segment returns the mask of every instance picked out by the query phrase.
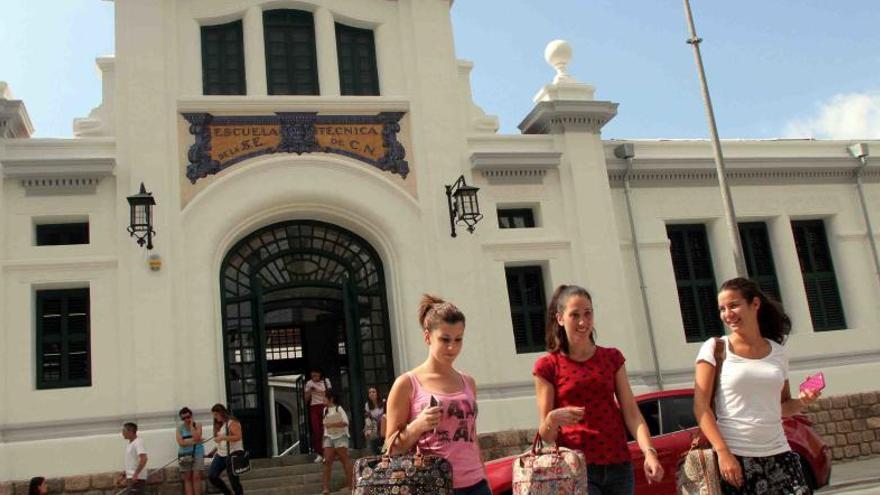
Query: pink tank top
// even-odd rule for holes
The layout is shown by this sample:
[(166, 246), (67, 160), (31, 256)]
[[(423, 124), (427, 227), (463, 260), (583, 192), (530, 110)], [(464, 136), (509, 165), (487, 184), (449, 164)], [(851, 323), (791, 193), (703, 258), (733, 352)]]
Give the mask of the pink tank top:
[(411, 398), (410, 422), (423, 410), (429, 407), (433, 394), (442, 410), (442, 417), (435, 430), (425, 433), (418, 441), (419, 448), (423, 453), (438, 455), (448, 460), (453, 467), (453, 487), (457, 489), (469, 487), (478, 483), (485, 478), (485, 472), (480, 457), (476, 428), (477, 405), (474, 393), (462, 375), (463, 391), (447, 394), (429, 391), (423, 388), (413, 373), (408, 372), (413, 391)]

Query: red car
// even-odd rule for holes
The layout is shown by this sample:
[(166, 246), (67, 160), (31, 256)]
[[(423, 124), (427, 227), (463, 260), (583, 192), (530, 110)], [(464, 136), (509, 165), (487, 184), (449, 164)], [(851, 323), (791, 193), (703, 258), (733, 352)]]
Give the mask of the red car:
[[(693, 412), (693, 389), (680, 389), (637, 395), (636, 400), (650, 430), (654, 446), (665, 471), (662, 483), (648, 485), (643, 468), (643, 455), (636, 442), (631, 440), (628, 444), (633, 462), (637, 495), (666, 494), (675, 493), (675, 477), (680, 460), (690, 447), (691, 440), (698, 430)], [(831, 471), (831, 459), (830, 450), (813, 430), (810, 421), (803, 415), (783, 419), (783, 426), (791, 448), (799, 457), (808, 482), (815, 490), (828, 484)], [(512, 477), (512, 464), (517, 455), (491, 461), (486, 464), (490, 484), (493, 494), (498, 495), (511, 493)]]

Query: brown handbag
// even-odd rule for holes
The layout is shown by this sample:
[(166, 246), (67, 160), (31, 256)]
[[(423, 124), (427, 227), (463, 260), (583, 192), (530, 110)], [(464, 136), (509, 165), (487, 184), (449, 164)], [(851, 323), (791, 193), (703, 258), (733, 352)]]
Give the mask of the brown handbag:
[[(721, 495), (721, 479), (717, 456), (707, 439), (701, 433), (694, 437), (690, 448), (679, 465), (676, 482), (676, 494), (681, 495)], [(715, 412), (715, 394), (720, 384), (721, 368), (726, 355), (726, 348), (724, 340), (720, 338), (715, 338), (714, 356), (716, 364), (713, 386), (710, 396), (710, 407)]]

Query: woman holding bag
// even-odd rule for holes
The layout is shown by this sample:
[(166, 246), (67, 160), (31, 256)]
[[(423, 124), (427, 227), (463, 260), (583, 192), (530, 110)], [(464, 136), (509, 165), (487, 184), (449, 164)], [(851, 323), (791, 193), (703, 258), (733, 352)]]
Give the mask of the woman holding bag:
[[(803, 495), (811, 493), (802, 471), (797, 455), (792, 452), (782, 427), (782, 417), (795, 414), (819, 396), (819, 392), (803, 392), (797, 400), (790, 395), (788, 376), (788, 359), (783, 346), (792, 324), (779, 303), (768, 298), (753, 281), (743, 278), (734, 278), (723, 283), (718, 294), (718, 305), (721, 319), (732, 333), (719, 339), (724, 348), (718, 354), (724, 359), (715, 389), (715, 354), (716, 338), (710, 338), (702, 345), (696, 360), (694, 410), (700, 429), (716, 453), (721, 477), (721, 488), (725, 495), (774, 494), (779, 495)], [(715, 411), (710, 407), (714, 396)]]
[(629, 430), (645, 454), (644, 470), (649, 483), (661, 481), (663, 470), (651, 441), (649, 430), (640, 412), (629, 384), (622, 354), (619, 349), (596, 346), (593, 323), (594, 315), (591, 295), (584, 288), (574, 285), (561, 285), (555, 291), (549, 305), (546, 332), (548, 353), (538, 359), (533, 370), (540, 421), (539, 433), (544, 441), (583, 452), (587, 463), (588, 495), (632, 495), (634, 491), (634, 476), (624, 428)]
[[(209, 469), (208, 478), (211, 483), (225, 495), (243, 495), (243, 490), (239, 477), (235, 473), (229, 458), (231, 453), (244, 449), (242, 431), (240, 422), (233, 416), (229, 412), (224, 405), (217, 403), (211, 409), (214, 421), (213, 428), (213, 436), (216, 444), (211, 465)], [(223, 481), (219, 476), (226, 471), (232, 490)]]
[(398, 437), (393, 444), (388, 446), (391, 454), (407, 452), (417, 445), (422, 453), (443, 456), (452, 466), (454, 495), (491, 495), (476, 436), (476, 422), (477, 410), (475, 381), (472, 377), (453, 368), (453, 364), (462, 349), (465, 326), (465, 316), (457, 307), (435, 296), (424, 294), (418, 310), (419, 322), (428, 351), (427, 359), (420, 365), (397, 378), (390, 392), (387, 407), (388, 438)]

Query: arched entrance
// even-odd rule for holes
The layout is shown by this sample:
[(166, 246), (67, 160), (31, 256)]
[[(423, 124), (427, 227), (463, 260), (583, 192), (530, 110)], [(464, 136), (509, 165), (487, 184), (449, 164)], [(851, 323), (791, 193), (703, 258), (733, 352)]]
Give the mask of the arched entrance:
[[(386, 396), (394, 377), (383, 266), (375, 250), (361, 237), (336, 225), (315, 221), (288, 221), (261, 228), (238, 242), (226, 255), (220, 273), (223, 343), (228, 405), (242, 422), (246, 446), (254, 457), (271, 455), (273, 441), (270, 408), (269, 378), (290, 379), (300, 387), (296, 392), (301, 401), (301, 385), (311, 369), (320, 369), (329, 378), (349, 413), (352, 438), (356, 446), (362, 446), (363, 408), (367, 387), (376, 386)], [(308, 445), (307, 415), (301, 407), (294, 421), (298, 428), (294, 433), (304, 453)]]

